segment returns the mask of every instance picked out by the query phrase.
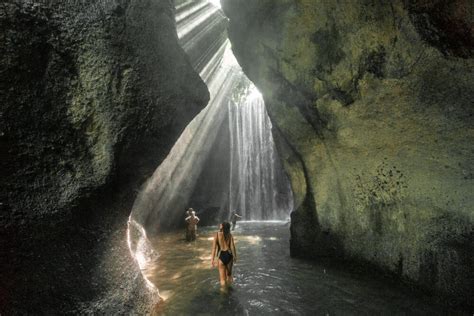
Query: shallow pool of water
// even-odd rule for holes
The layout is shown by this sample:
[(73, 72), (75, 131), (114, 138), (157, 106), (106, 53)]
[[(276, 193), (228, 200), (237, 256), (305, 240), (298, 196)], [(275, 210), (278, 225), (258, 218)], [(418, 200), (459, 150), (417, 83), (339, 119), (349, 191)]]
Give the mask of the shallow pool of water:
[(157, 261), (149, 266), (143, 273), (157, 286), (164, 301), (154, 308), (154, 315), (215, 315), (219, 314), (236, 315), (335, 315), (368, 314), (385, 315), (428, 314), (432, 315), (446, 313), (442, 309), (419, 298), (411, 292), (381, 278), (374, 278), (330, 266), (293, 258), (289, 254), (289, 224), (282, 222), (247, 222), (239, 223), (234, 234), (238, 255), (238, 260), (234, 268), (235, 283), (226, 293), (220, 290), (217, 268), (211, 268), (211, 251), (212, 237), (218, 228), (204, 228), (199, 231), (198, 239), (194, 242), (189, 243), (184, 240), (184, 232), (164, 234), (152, 241), (160, 255)]

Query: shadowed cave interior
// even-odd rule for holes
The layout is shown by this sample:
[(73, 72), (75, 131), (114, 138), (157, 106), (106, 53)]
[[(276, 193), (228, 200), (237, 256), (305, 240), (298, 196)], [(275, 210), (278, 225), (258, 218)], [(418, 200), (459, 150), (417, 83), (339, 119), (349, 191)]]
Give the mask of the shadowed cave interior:
[[(229, 313), (233, 315), (380, 314), (472, 314), (473, 263), (474, 43), (474, 6), (468, 1), (384, 1), (256, 0), (162, 0), (26, 1), (8, 0), (0, 5), (1, 46), (0, 119), (1, 180), (0, 212), (0, 314), (139, 314), (172, 315)], [(211, 241), (219, 223), (228, 219), (235, 209), (242, 217), (234, 233), (240, 258), (235, 267), (235, 283), (229, 291), (220, 293), (217, 270), (210, 268)], [(200, 219), (197, 241), (184, 241), (184, 220), (187, 207), (194, 207)]]

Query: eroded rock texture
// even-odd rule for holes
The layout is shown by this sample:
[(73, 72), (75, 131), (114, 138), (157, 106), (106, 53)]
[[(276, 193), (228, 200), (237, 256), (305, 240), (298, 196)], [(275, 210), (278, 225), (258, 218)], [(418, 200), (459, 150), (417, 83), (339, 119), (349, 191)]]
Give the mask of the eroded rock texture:
[(235, 54), (247, 75), (259, 88), (265, 97), (267, 109), (272, 119), (281, 155), (291, 178), (297, 210), (292, 214), (291, 254), (304, 257), (335, 255), (370, 263), (431, 290), (454, 302), (469, 304), (473, 287), (474, 157), (474, 55), (472, 22), (474, 9), (470, 1), (413, 1), (239, 0), (223, 0), (224, 11), (230, 19), (229, 34)]
[(177, 40), (174, 18), (174, 3), (170, 0), (121, 1), (97, 1), (7, 1), (0, 4), (0, 70), (1, 238), (0, 310), (24, 313), (55, 313), (68, 311), (98, 313), (143, 312), (150, 307), (143, 281), (127, 249), (125, 232), (128, 214), (139, 186), (161, 162), (184, 127), (207, 102), (209, 96), (205, 85), (191, 67)]

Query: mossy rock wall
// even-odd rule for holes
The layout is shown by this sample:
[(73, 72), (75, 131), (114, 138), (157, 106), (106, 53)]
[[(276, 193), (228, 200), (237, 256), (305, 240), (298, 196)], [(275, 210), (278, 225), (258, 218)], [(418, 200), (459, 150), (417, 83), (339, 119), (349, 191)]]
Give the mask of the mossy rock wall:
[(117, 0), (71, 1), (3, 1), (0, 5), (0, 197), (0, 254), (1, 259), (0, 288), (0, 313), (30, 314), (95, 313), (104, 314), (144, 313), (152, 307), (150, 302), (145, 300), (149, 292), (127, 248), (126, 237), (127, 219), (140, 186), (165, 157), (185, 126), (207, 103), (209, 94), (205, 85), (193, 69), (178, 42), (174, 17), (174, 3), (170, 0), (121, 1)]
[(372, 264), (432, 291), (456, 303), (467, 304), (473, 295), (473, 279), (474, 158), (474, 35), (471, 27), (474, 7), (467, 1), (454, 1), (448, 4), (443, 1), (377, 1), (259, 0), (250, 2), (242, 0), (223, 0), (223, 9), (230, 19), (229, 35), (235, 54), (246, 73), (264, 95), (268, 112), (272, 119), (281, 155), (286, 161), (286, 169), (291, 178), (297, 209), (292, 215), (291, 248), (293, 255), (305, 257), (338, 256)]

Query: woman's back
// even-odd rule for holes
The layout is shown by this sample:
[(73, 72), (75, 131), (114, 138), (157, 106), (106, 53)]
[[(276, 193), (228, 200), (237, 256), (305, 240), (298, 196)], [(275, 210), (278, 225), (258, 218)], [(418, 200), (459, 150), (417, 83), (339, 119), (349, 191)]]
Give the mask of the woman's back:
[(221, 251), (225, 251), (229, 250), (232, 236), (229, 232), (228, 238), (226, 241), (223, 232), (218, 232), (217, 235), (217, 242), (219, 246)]

